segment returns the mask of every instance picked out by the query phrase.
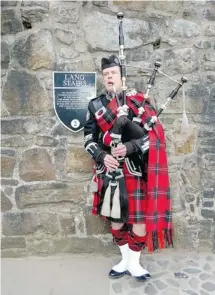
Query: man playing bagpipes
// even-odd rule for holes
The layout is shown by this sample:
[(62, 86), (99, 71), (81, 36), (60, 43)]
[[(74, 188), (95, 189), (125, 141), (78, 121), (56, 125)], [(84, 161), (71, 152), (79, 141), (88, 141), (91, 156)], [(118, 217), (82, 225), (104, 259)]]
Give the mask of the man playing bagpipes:
[[(117, 105), (113, 90), (113, 83), (119, 96), (119, 100), (122, 100), (120, 93), (122, 86), (119, 63), (116, 56), (112, 56), (108, 59), (102, 59), (102, 72), (107, 93), (96, 98), (90, 101), (88, 109), (88, 117), (84, 128), (85, 140), (85, 147), (96, 163), (95, 180), (98, 186), (97, 192), (95, 192), (92, 213), (102, 215), (103, 189), (106, 171), (115, 171), (121, 164), (115, 159), (120, 156), (125, 158), (123, 165), (123, 182), (124, 186), (123, 193), (128, 202), (127, 206), (125, 205), (127, 212), (123, 212), (125, 223), (122, 223), (121, 216), (115, 217), (114, 211), (112, 215), (106, 217), (113, 221), (111, 224), (111, 232), (115, 241), (118, 245), (122, 254), (122, 261), (111, 269), (109, 276), (115, 278), (123, 276), (128, 271), (139, 280), (145, 280), (150, 276), (149, 272), (141, 267), (139, 263), (140, 254), (143, 247), (147, 245), (150, 251), (159, 248), (163, 248), (165, 243), (171, 244), (172, 240), (171, 231), (172, 227), (171, 222), (171, 201), (169, 191), (169, 186), (164, 134), (161, 124), (158, 121), (153, 129), (148, 131), (150, 139), (142, 143), (142, 138), (138, 139), (133, 139), (132, 134), (128, 134), (125, 130), (122, 136), (122, 143), (115, 148), (110, 148), (112, 140), (111, 135), (111, 131), (117, 119)], [(132, 92), (127, 95), (126, 99), (129, 110), (128, 119), (131, 121), (138, 113), (138, 107), (143, 100), (143, 94)], [(148, 118), (155, 115), (155, 111), (148, 99), (145, 104), (145, 111), (141, 117), (143, 127)], [(147, 153), (143, 152), (146, 147)], [(113, 204), (115, 200), (111, 200)]]
[[(139, 281), (144, 281), (151, 277), (149, 272), (140, 265), (140, 256), (142, 248), (147, 247), (149, 252), (167, 247), (172, 245), (172, 215), (165, 139), (163, 127), (157, 118), (163, 110), (168, 101), (174, 98), (182, 84), (186, 82), (186, 78), (181, 78), (182, 82), (171, 93), (165, 105), (156, 113), (148, 98), (148, 91), (153, 83), (160, 63), (155, 63), (155, 69), (150, 79), (145, 97), (143, 93), (134, 90), (126, 91), (125, 84), (125, 72), (123, 58), (120, 62), (117, 56), (113, 55), (108, 58), (102, 58), (101, 67), (106, 93), (99, 96), (89, 102), (87, 120), (84, 128), (85, 144), (85, 149), (95, 161), (95, 167), (93, 180), (97, 187), (94, 196), (92, 213), (106, 218), (111, 221), (111, 231), (113, 239), (118, 246), (122, 255), (122, 260), (112, 268), (109, 274), (109, 278), (119, 278), (129, 273)], [(122, 27), (120, 27), (120, 51), (123, 49)], [(122, 19), (122, 14), (117, 18)]]

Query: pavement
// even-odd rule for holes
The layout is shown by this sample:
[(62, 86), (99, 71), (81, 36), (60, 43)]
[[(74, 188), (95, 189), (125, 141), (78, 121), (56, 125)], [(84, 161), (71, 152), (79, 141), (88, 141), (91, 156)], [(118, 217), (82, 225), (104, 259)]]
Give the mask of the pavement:
[(115, 280), (108, 279), (108, 273), (112, 266), (120, 260), (120, 256), (116, 255), (113, 257), (91, 254), (87, 255), (83, 254), (79, 255), (67, 254), (63, 254), (59, 256), (41, 257), (11, 258), (3, 258), (1, 261), (1, 276), (2, 280), (1, 289), (2, 295), (122, 295), (141, 295), (145, 294), (150, 295), (215, 295), (215, 254), (206, 252), (194, 252), (178, 251), (171, 249), (158, 253), (148, 254), (142, 253), (141, 262), (144, 267), (149, 270), (152, 276), (147, 282), (137, 282), (134, 278), (127, 275), (122, 278)]

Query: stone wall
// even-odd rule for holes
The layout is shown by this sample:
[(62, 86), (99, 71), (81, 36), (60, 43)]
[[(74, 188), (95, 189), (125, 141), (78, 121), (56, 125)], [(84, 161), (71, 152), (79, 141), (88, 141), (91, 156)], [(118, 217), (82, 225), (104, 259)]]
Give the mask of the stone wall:
[[(161, 118), (166, 130), (173, 204), (176, 248), (215, 250), (214, 200), (215, 194), (215, 38), (215, 1), (85, 1), (1, 1), (2, 13), (2, 56), (1, 60), (2, 74), (2, 120), (1, 124), (2, 138), (2, 152), (1, 156), (2, 178), (1, 206), (2, 214), (2, 256), (40, 255), (64, 252), (98, 252), (116, 251), (112, 244), (107, 224), (90, 215), (91, 196), (89, 191), (92, 163), (83, 149), (83, 132), (75, 134), (63, 127), (56, 117), (53, 106), (52, 83), (52, 71), (98, 71), (97, 91), (102, 92), (101, 76), (99, 72), (100, 57), (118, 52), (118, 25), (116, 13), (120, 11), (124, 12), (125, 51), (128, 68), (128, 85), (145, 90), (148, 78), (155, 61), (160, 60), (163, 71), (178, 81), (184, 74), (189, 80), (185, 88), (186, 98), (186, 108), (189, 121), (189, 129), (181, 133), (182, 111), (182, 91), (178, 94), (177, 99), (171, 103)], [(151, 99), (158, 109), (177, 84), (164, 76), (158, 75), (155, 85), (151, 91)]]

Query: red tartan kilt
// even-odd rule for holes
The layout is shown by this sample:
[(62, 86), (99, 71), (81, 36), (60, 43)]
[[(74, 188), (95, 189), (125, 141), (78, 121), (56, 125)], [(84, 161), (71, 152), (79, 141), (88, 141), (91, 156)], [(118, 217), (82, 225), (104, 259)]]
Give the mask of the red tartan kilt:
[[(142, 176), (135, 176), (130, 173), (127, 168), (126, 164), (124, 162), (123, 170), (125, 178), (126, 188), (128, 197), (129, 207), (129, 214), (128, 223), (145, 223), (145, 218), (147, 207), (147, 185), (145, 181), (143, 180)], [(94, 193), (94, 195), (92, 213), (93, 214), (97, 215), (98, 210), (98, 206), (100, 202), (100, 196), (101, 190), (103, 183), (102, 177), (99, 175), (97, 177), (98, 188), (98, 192)]]

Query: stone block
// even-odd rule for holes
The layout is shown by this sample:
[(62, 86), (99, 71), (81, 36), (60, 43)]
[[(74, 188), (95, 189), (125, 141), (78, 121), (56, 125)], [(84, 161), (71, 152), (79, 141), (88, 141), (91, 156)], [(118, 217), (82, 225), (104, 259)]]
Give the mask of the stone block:
[[(5, 104), (2, 99), (1, 104), (1, 111), (0, 109), (1, 118), (8, 117), (9, 113), (7, 109), (6, 108)], [(5, 71), (5, 75), (2, 75), (2, 82), (1, 80), (2, 87), (6, 79), (6, 72), (7, 70), (2, 69), (2, 72)]]
[(26, 257), (27, 253), (28, 254), (25, 249), (20, 248), (22, 249), (16, 248), (18, 249), (3, 249), (1, 252), (1, 257), (4, 258), (17, 258)]
[(14, 179), (6, 179), (2, 178), (1, 181), (1, 185), (4, 186), (17, 186), (18, 185), (18, 181)]
[(194, 204), (190, 204), (190, 210), (193, 214), (195, 212), (195, 208)]
[(56, 149), (54, 153), (55, 166), (57, 167), (57, 170), (63, 171), (64, 169), (65, 161), (67, 153), (67, 149), (61, 148), (60, 149)]
[(190, 203), (195, 201), (196, 198), (194, 192), (192, 193), (185, 192), (184, 196), (186, 201), (186, 202)]
[[(152, 4), (155, 9), (159, 11), (160, 14), (164, 13), (163, 14), (168, 12), (169, 14), (170, 12), (173, 13), (175, 15), (181, 10), (183, 6), (183, 2), (181, 1), (174, 2), (170, 1), (166, 2), (167, 1), (153, 1)], [(141, 0), (140, 2), (142, 2)]]
[[(48, 115), (51, 108), (51, 103), (47, 95), (35, 75), (29, 73), (23, 70), (19, 71), (11, 70), (7, 77), (7, 80), (4, 87), (3, 94), (3, 99), (6, 106), (11, 116), (19, 115), (23, 116), (32, 115), (40, 115), (44, 114)], [(22, 51), (22, 56), (26, 56), (25, 55)]]
[(27, 119), (26, 118), (24, 126), (27, 130), (28, 133), (32, 135), (34, 134), (38, 134), (38, 136), (44, 136), (50, 132), (55, 124), (55, 120), (53, 118), (45, 117), (36, 117), (38, 118), (33, 117), (32, 119), (32, 117)]
[(205, 62), (204, 65), (204, 70), (207, 71), (215, 71), (215, 62)]
[(13, 192), (13, 188), (9, 187), (5, 187), (4, 192), (7, 196), (11, 196)]
[(128, 52), (126, 56), (126, 59), (129, 61), (148, 61), (153, 50), (153, 46), (151, 44), (139, 48), (133, 49), (134, 50)]
[(214, 62), (215, 60), (215, 53), (213, 52), (206, 52), (205, 55), (205, 59), (206, 61), (210, 61)]
[(79, 53), (74, 49), (70, 46), (65, 45), (61, 45), (60, 49), (59, 50), (59, 54), (62, 58), (73, 59), (77, 58), (79, 55)]
[(70, 61), (66, 63), (65, 64), (65, 60), (61, 59), (55, 66), (55, 69), (61, 71), (95, 71), (95, 66), (92, 58), (91, 55), (84, 53), (86, 54), (82, 55), (82, 59), (78, 59)]
[(215, 199), (215, 190), (213, 189), (209, 190), (204, 190), (203, 193), (203, 198), (206, 199)]
[(3, 212), (11, 210), (13, 206), (12, 202), (6, 197), (3, 191), (1, 191), (1, 212)]
[(52, 235), (56, 234), (59, 230), (57, 215), (55, 213), (45, 212), (41, 212), (39, 213), (40, 221), (40, 226), (43, 231), (47, 234), (51, 234)]
[(215, 165), (215, 154), (213, 153), (211, 154), (206, 154), (205, 157), (206, 160), (213, 165)]
[(40, 181), (51, 180), (55, 179), (55, 169), (51, 161), (50, 155), (48, 153), (45, 149), (33, 148), (35, 149), (30, 149), (24, 152), (23, 152), (21, 160), (19, 166), (19, 172), (20, 178), (26, 181)]
[(174, 21), (172, 25), (172, 36), (177, 37), (183, 37), (188, 38), (192, 37), (197, 36), (200, 34), (200, 27), (196, 23), (188, 21), (182, 19), (178, 19)]
[(86, 226), (87, 234), (90, 235), (96, 235), (110, 233), (110, 222), (102, 220), (101, 219), (99, 216), (95, 216), (91, 214), (87, 214), (89, 215), (86, 215)]
[(1, 171), (2, 171), (1, 173), (2, 177), (12, 177), (13, 175), (15, 165), (16, 161), (15, 158), (10, 157), (6, 156), (1, 156)]
[(15, 34), (22, 31), (23, 29), (23, 27), (21, 21), (17, 16), (15, 12), (15, 10), (11, 9), (1, 10), (1, 31), (2, 35), (9, 34)]
[(65, 30), (59, 29), (57, 28), (55, 31), (55, 37), (61, 42), (67, 45), (69, 45), (76, 44), (80, 39), (84, 39), (84, 34), (82, 30), (79, 26), (75, 25), (70, 25), (69, 30)]
[(68, 24), (75, 23), (78, 21), (80, 12), (81, 2), (77, 1), (75, 2), (60, 3), (52, 2), (51, 5), (50, 9), (51, 13), (51, 17), (54, 22), (57, 22), (63, 24)]
[(191, 185), (191, 190), (187, 191), (189, 193), (193, 192), (195, 196), (196, 189), (199, 190), (201, 185), (201, 180), (202, 176), (200, 166), (199, 159), (193, 156), (193, 157), (188, 158), (184, 161), (182, 171), (183, 174), (184, 172), (184, 179), (186, 179), (189, 184), (190, 187)]
[(204, 154), (204, 155), (208, 153), (214, 153), (214, 146), (200, 146), (198, 149), (198, 153), (200, 154)]
[(1, 244), (1, 249), (19, 248), (25, 248), (26, 246), (26, 242), (24, 237), (2, 237)]
[(74, 146), (81, 147), (79, 146), (83, 147), (84, 143), (84, 132), (83, 130), (77, 133), (72, 133), (72, 135), (70, 131), (70, 136), (66, 139), (68, 139), (68, 144), (71, 144), (72, 146), (76, 145)]
[(209, 240), (213, 238), (213, 221), (211, 220), (200, 220), (200, 229), (199, 234), (198, 236), (200, 240), (205, 240), (209, 239)]
[(39, 217), (38, 213), (32, 212), (7, 212), (3, 214), (2, 225), (3, 234), (6, 236), (19, 235), (23, 235), (32, 233), (36, 232), (39, 228), (40, 223), (39, 222)]
[(2, 134), (26, 134), (27, 132), (27, 131), (24, 125), (25, 124), (25, 120), (23, 119), (6, 119), (1, 121), (1, 126)]
[(59, 144), (59, 140), (53, 137), (49, 136), (37, 136), (35, 142), (36, 145), (40, 146), (55, 147)]
[(201, 211), (201, 215), (205, 218), (209, 218), (207, 219), (211, 218), (214, 218), (215, 217), (215, 213), (214, 210), (207, 209), (203, 209)]
[(195, 147), (195, 138), (194, 134), (192, 134), (187, 138), (185, 139), (187, 140), (180, 140), (178, 137), (177, 142), (174, 143), (175, 147), (175, 151), (176, 155), (185, 154), (187, 154), (192, 153)]
[[(103, 7), (108, 7), (108, 1), (92, 1), (92, 2), (94, 6)], [(115, 0), (114, 2), (116, 2)]]
[[(186, 74), (194, 72), (199, 69), (200, 66), (198, 58), (198, 55), (195, 49), (191, 48), (182, 48), (178, 49), (174, 49), (176, 50), (168, 49), (163, 52), (163, 66), (167, 71), (167, 69), (173, 74)], [(162, 63), (162, 50), (161, 52), (161, 56), (160, 58), (156, 56), (155, 56), (154, 60), (160, 59)]]
[(29, 7), (40, 6), (48, 9), (50, 5), (49, 1), (28, 1), (30, 0), (26, 1), (27, 0), (23, 1), (22, 0), (21, 6), (24, 7)]
[(215, 24), (211, 23), (209, 24), (205, 27), (204, 34), (206, 36), (210, 36), (208, 37), (212, 36), (215, 36)]
[[(215, 126), (211, 125), (207, 125), (209, 124), (206, 125), (202, 125), (200, 130), (198, 136), (204, 138), (212, 137), (215, 131)], [(212, 111), (213, 113), (213, 110)]]
[(210, 21), (214, 22), (215, 20), (215, 7), (211, 6), (210, 8), (207, 8), (203, 10), (203, 17), (209, 21)]
[(8, 137), (8, 136), (4, 138), (2, 135), (1, 142), (2, 147), (24, 147), (31, 146), (33, 141), (33, 136), (30, 135), (24, 136), (17, 135), (17, 136)]
[(195, 42), (194, 45), (196, 47), (200, 49), (208, 49), (213, 48), (214, 44), (214, 43), (213, 41), (205, 40), (199, 40)]
[(72, 204), (79, 205), (84, 204), (85, 200), (83, 194), (84, 187), (84, 183), (80, 181), (75, 183), (46, 183), (41, 183), (30, 185), (26, 185), (20, 186), (16, 188), (15, 195), (16, 202), (18, 208), (23, 208), (31, 206), (37, 206), (43, 204), (50, 204), (48, 205), (60, 203)]
[(61, 124), (60, 124), (56, 126), (55, 126), (52, 131), (51, 134), (51, 135), (56, 136), (60, 135), (63, 136), (71, 136), (71, 131), (66, 128)]
[(2, 149), (1, 151), (1, 155), (4, 155), (10, 157), (14, 157), (15, 155), (15, 151), (14, 150), (10, 150)]
[[(86, 42), (87, 42), (92, 50), (107, 50), (107, 48), (111, 48), (112, 51), (117, 51), (119, 46), (115, 36), (118, 36), (118, 21), (115, 15), (113, 16), (106, 14), (101, 13), (97, 11), (93, 11), (90, 15), (88, 12), (84, 17), (85, 21), (84, 22), (84, 29), (86, 38)], [(124, 33), (126, 41), (125, 45), (126, 49), (131, 49), (143, 45), (143, 38), (149, 35), (149, 25), (147, 21), (136, 19), (126, 19), (126, 25), (124, 28)], [(96, 27), (100, 29), (97, 30), (97, 34), (94, 34), (94, 30), (92, 30), (92, 27)]]
[(1, 7), (14, 6), (16, 6), (18, 1), (1, 1)]
[(54, 42), (52, 38), (51, 32), (45, 29), (41, 29), (25, 37), (19, 38), (15, 43), (13, 47), (11, 55), (13, 60), (19, 63), (24, 67), (34, 70), (41, 69), (39, 68), (53, 69), (55, 59)]
[(211, 138), (206, 138), (201, 140), (201, 145), (206, 146), (210, 146), (215, 147), (215, 139)]
[(214, 206), (214, 201), (204, 201), (202, 205), (204, 209), (205, 208), (213, 208)]
[(53, 254), (54, 251), (52, 239), (47, 239), (43, 237), (39, 237), (35, 236), (37, 237), (30, 237), (26, 239), (27, 245), (27, 250), (30, 255), (49, 255)]
[(184, 7), (183, 14), (183, 19), (189, 20), (189, 19), (193, 18), (193, 19), (197, 17), (197, 10), (195, 8), (191, 7), (186, 7), (185, 9)]
[(71, 147), (68, 151), (66, 162), (66, 168), (67, 172), (83, 173), (87, 173), (92, 172), (93, 166), (93, 161), (83, 147)]
[(174, 245), (180, 249), (185, 247), (186, 244), (187, 246), (187, 247), (192, 249), (192, 243), (191, 239), (189, 239), (188, 227), (187, 227), (184, 216), (182, 213), (179, 213), (179, 215), (176, 215), (176, 214), (173, 216), (174, 220), (173, 219), (174, 225)]
[[(125, 17), (130, 18), (136, 17), (136, 15), (144, 12), (145, 18), (153, 17), (154, 18), (158, 19), (162, 18), (161, 13), (157, 12), (155, 9), (151, 10), (150, 9), (150, 1), (125, 1), (121, 0), (117, 1), (114, 0), (114, 1), (109, 2), (108, 8), (115, 13), (120, 11), (125, 12)], [(99, 1), (99, 2), (106, 2), (104, 1)], [(94, 2), (97, 3), (98, 3), (98, 1), (96, 1)]]
[(215, 98), (215, 88), (212, 88), (210, 92), (210, 105), (208, 105), (214, 107), (215, 105), (214, 106)]
[(30, 8), (24, 7), (26, 8), (21, 8), (21, 15), (22, 21), (30, 23), (30, 24), (35, 23), (46, 21), (47, 21), (49, 16), (48, 11), (47, 9), (40, 7), (34, 7), (33, 10), (30, 6)]
[(108, 255), (115, 253), (118, 253), (117, 248), (116, 246), (112, 244), (112, 240), (105, 244), (100, 240), (98, 238), (86, 237), (88, 238), (68, 237), (67, 238), (55, 239), (53, 241), (54, 252), (57, 253), (71, 253), (75, 254), (82, 253), (100, 253)]
[(8, 67), (8, 65), (10, 61), (9, 50), (9, 46), (7, 42), (3, 41), (1, 43), (1, 69), (7, 69)]
[(213, 181), (215, 178), (215, 171), (211, 170), (205, 170), (204, 173), (204, 180), (205, 180), (208, 181), (206, 180)]
[(70, 234), (71, 235), (76, 233), (74, 217), (71, 216), (67, 217), (61, 216), (59, 217), (60, 221), (61, 229), (62, 233), (68, 235), (66, 234)]

